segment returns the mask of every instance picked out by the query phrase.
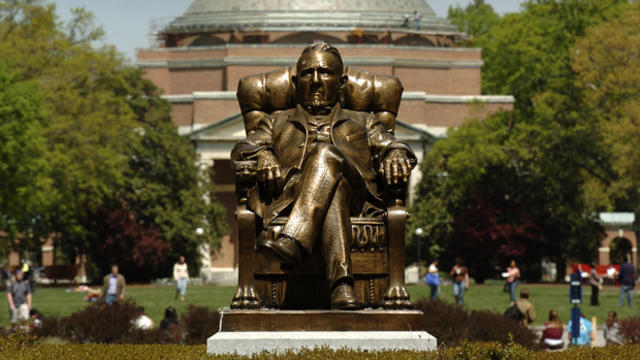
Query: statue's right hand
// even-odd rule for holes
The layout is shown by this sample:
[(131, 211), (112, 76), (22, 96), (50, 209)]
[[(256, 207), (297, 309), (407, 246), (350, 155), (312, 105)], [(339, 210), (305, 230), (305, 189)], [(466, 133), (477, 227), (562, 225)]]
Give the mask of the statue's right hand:
[(257, 156), (258, 160), (257, 169), (257, 178), (261, 185), (273, 195), (275, 195), (278, 188), (278, 183), (281, 177), (280, 165), (271, 151), (266, 150), (261, 152)]

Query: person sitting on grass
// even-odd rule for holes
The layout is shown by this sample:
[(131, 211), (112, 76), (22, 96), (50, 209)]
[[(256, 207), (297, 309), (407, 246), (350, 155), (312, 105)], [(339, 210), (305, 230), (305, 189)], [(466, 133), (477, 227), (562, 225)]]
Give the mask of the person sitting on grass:
[(31, 321), (29, 325), (29, 331), (32, 332), (36, 329), (41, 327), (42, 325), (42, 319), (43, 317), (41, 313), (37, 309), (33, 308), (30, 311), (30, 317)]
[(164, 317), (161, 321), (160, 326), (160, 330), (169, 336), (172, 340), (176, 342), (180, 340), (182, 335), (181, 330), (179, 326), (178, 317), (177, 313), (174, 307), (170, 306), (165, 309)]
[(620, 331), (620, 324), (615, 311), (609, 311), (607, 319), (603, 327), (603, 335), (607, 345), (624, 345)]
[(563, 325), (559, 318), (558, 312), (553, 308), (549, 313), (548, 321), (544, 325), (545, 327), (542, 334), (541, 342), (544, 348), (551, 349), (560, 349), (564, 347), (564, 341), (562, 340), (563, 332)]
[(594, 339), (595, 341), (596, 333), (591, 322), (587, 320), (583, 312), (581, 310), (581, 314), (579, 326), (579, 335), (572, 342), (572, 320), (569, 320), (568, 327), (568, 340), (571, 345), (584, 346), (589, 346)]
[(530, 291), (525, 289), (520, 292), (520, 298), (515, 303), (516, 305), (523, 315), (523, 317), (521, 320), (521, 324), (526, 327), (527, 326), (535, 321), (536, 315), (535, 308), (533, 304), (529, 301), (530, 295)]
[(142, 306), (138, 306), (136, 309), (136, 318), (132, 322), (134, 328), (142, 330), (152, 330), (154, 327), (154, 323), (152, 319), (148, 317), (145, 313), (145, 308)]

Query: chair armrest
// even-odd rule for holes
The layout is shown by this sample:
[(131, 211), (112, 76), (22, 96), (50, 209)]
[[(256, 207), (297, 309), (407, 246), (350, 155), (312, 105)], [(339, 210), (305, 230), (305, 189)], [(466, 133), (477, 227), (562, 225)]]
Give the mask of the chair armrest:
[(237, 160), (232, 162), (235, 173), (236, 185), (236, 195), (239, 204), (246, 204), (249, 190), (256, 185), (257, 181), (256, 175), (257, 161), (253, 160)]

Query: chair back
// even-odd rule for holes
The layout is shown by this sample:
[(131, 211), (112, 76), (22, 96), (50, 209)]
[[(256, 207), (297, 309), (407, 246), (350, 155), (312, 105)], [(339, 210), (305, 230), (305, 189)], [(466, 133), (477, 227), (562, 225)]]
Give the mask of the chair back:
[[(340, 100), (343, 108), (374, 113), (380, 120), (389, 132), (393, 133), (403, 88), (397, 76), (381, 75), (346, 66), (345, 69), (348, 79)], [(241, 78), (238, 85), (237, 96), (243, 116), (247, 135), (253, 132), (261, 119), (267, 114), (280, 110), (285, 110), (296, 106), (295, 99), (291, 78), (296, 72), (296, 65), (265, 73), (253, 75)]]

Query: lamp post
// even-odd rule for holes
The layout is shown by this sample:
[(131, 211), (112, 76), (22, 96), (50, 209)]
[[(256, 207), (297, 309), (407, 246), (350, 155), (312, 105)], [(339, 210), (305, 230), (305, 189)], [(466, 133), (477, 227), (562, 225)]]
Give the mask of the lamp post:
[(417, 252), (418, 266), (421, 266), (421, 238), (423, 234), (423, 229), (419, 227), (417, 228), (416, 228), (414, 233), (415, 235), (417, 246)]

